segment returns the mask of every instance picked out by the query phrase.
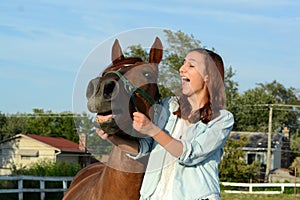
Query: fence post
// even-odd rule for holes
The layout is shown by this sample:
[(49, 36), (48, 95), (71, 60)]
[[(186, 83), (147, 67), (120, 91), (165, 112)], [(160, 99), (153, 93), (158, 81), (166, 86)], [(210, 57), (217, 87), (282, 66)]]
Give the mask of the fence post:
[(282, 185), (281, 188), (281, 193), (284, 193), (284, 185)]
[(249, 192), (252, 193), (252, 184), (250, 182), (249, 187)]
[(64, 191), (63, 194), (65, 194), (68, 188), (68, 181), (67, 180), (63, 180), (63, 187)]
[(40, 199), (43, 200), (45, 199), (45, 191), (44, 193), (45, 185), (45, 181), (44, 180), (40, 180), (40, 193), (41, 191), (40, 195)]
[(19, 189), (18, 196), (19, 200), (23, 200), (23, 179), (21, 176), (20, 179), (18, 181), (18, 191)]

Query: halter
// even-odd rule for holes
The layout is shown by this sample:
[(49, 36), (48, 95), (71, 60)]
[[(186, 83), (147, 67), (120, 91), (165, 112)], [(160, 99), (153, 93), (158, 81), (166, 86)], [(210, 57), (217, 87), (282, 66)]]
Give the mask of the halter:
[[(152, 106), (159, 103), (159, 97), (158, 100), (155, 100), (151, 97), (143, 90), (139, 88), (135, 85), (133, 84), (118, 71), (109, 71), (105, 73), (104, 76), (108, 74), (113, 74), (117, 75), (122, 82), (124, 86), (124, 88), (128, 95), (132, 94), (130, 97), (130, 100), (134, 107), (136, 111), (139, 111), (137, 107), (135, 99), (135, 95), (134, 94), (139, 94), (144, 98), (145, 98), (148, 103)], [(121, 67), (119, 70), (122, 69)]]

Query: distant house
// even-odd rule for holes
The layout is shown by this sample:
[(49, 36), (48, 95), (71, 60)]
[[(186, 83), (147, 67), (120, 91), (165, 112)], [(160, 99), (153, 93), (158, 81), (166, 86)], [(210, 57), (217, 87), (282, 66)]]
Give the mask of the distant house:
[(68, 140), (61, 137), (55, 137), (43, 136), (31, 134), (19, 134), (15, 136), (1, 141), (0, 142), (0, 175), (10, 174), (12, 165), (19, 166), (27, 166), (31, 164), (31, 163), (40, 159), (50, 159), (54, 161), (58, 161), (77, 162), (81, 164), (86, 164), (90, 162), (90, 154), (82, 147), (83, 146)]
[[(238, 139), (244, 136), (248, 138), (248, 142), (242, 149), (246, 154), (246, 159), (248, 165), (255, 161), (259, 161), (264, 169), (267, 163), (268, 138), (268, 133), (254, 132), (237, 132), (231, 131), (230, 138), (234, 139)], [(271, 167), (270, 165), (271, 170), (279, 168), (286, 167), (285, 168), (289, 166), (289, 160), (287, 160), (289, 157), (288, 153), (289, 145), (288, 138), (284, 135), (280, 133), (272, 133), (271, 142)]]

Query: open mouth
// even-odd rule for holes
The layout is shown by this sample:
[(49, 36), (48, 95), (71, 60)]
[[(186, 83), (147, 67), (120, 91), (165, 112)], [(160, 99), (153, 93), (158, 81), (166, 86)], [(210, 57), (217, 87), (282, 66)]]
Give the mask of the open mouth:
[(94, 127), (102, 129), (105, 132), (112, 134), (116, 133), (119, 129), (118, 124), (117, 122), (119, 121), (120, 123), (120, 118), (122, 115), (122, 110), (120, 109), (115, 109), (112, 111), (110, 111), (102, 113), (97, 113), (94, 123)]
[(112, 111), (110, 111), (102, 113), (97, 113), (95, 121), (99, 123), (102, 123), (109, 122), (116, 118), (120, 115), (122, 114), (122, 110), (120, 109), (115, 109)]
[(94, 126), (97, 128), (101, 129), (105, 132), (109, 134), (114, 134), (118, 132), (119, 130), (118, 124), (116, 122), (115, 118), (116, 116), (112, 114), (103, 115), (99, 114), (98, 113), (94, 122)]
[(112, 120), (113, 116), (112, 114), (107, 115), (103, 115), (97, 114), (95, 121), (99, 123), (102, 123), (107, 122)]
[(190, 79), (186, 77), (183, 76), (182, 79), (183, 82), (190, 82)]

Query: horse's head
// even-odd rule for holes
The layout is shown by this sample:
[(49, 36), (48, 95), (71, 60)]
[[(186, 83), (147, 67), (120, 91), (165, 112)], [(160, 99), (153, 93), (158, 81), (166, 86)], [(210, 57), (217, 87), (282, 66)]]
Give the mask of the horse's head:
[(115, 40), (112, 50), (112, 64), (103, 72), (101, 76), (90, 81), (86, 93), (88, 101), (87, 105), (90, 112), (97, 114), (99, 120), (95, 122), (95, 126), (100, 128), (109, 134), (122, 133), (122, 132), (131, 133), (132, 127), (132, 112), (137, 111), (142, 112), (151, 118), (153, 113), (150, 108), (159, 101), (160, 96), (157, 84), (158, 74), (158, 65), (162, 58), (162, 44), (159, 38), (156, 38), (149, 53), (149, 61), (145, 62), (140, 58), (125, 58), (120, 47), (118, 40)]

